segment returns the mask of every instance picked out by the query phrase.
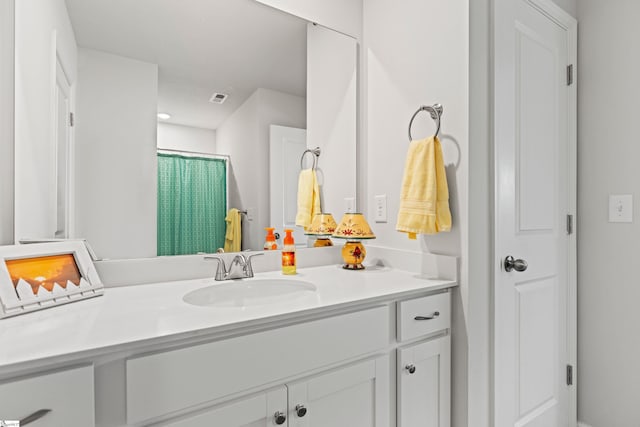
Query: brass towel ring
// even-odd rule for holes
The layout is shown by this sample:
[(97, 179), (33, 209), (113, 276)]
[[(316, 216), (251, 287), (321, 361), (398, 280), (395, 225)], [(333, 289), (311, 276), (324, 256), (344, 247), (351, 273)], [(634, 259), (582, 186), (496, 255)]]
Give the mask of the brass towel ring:
[(441, 120), (441, 116), (443, 112), (443, 108), (441, 104), (435, 104), (432, 106), (421, 106), (413, 115), (410, 120), (408, 131), (409, 141), (413, 140), (411, 133), (412, 124), (416, 116), (422, 111), (427, 111), (431, 114), (432, 119), (436, 121), (437, 127), (436, 131), (434, 136), (438, 136), (440, 130)]

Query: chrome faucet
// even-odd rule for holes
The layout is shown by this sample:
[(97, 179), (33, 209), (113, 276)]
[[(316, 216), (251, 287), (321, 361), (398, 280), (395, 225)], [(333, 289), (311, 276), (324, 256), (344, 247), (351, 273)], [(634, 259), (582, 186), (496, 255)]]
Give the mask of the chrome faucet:
[(240, 254), (235, 255), (228, 268), (228, 270), (223, 259), (218, 256), (205, 256), (204, 260), (216, 260), (218, 263), (215, 275), (215, 280), (218, 281), (245, 278), (250, 278), (254, 276), (251, 260), (253, 257), (263, 255), (263, 253), (257, 253), (247, 256)]

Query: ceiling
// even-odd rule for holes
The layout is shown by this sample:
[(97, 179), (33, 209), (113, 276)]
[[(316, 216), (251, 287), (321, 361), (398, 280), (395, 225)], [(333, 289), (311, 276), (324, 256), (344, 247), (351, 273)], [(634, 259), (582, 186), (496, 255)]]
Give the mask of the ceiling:
[[(65, 0), (78, 45), (156, 64), (159, 68), (158, 111), (171, 113), (172, 118), (167, 122), (203, 128), (215, 129), (258, 88), (265, 88), (306, 97), (306, 21), (251, 0)], [(224, 104), (213, 104), (208, 101), (214, 92), (230, 94)]]

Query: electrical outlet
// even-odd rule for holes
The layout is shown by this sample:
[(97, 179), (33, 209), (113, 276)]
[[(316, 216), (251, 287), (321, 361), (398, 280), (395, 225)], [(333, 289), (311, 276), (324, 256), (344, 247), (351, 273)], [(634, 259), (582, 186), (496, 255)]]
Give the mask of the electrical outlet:
[(351, 197), (346, 197), (348, 198), (344, 198), (345, 208), (345, 212), (348, 213), (354, 213), (355, 211), (355, 198)]
[(386, 195), (375, 195), (375, 209), (374, 218), (375, 222), (379, 223), (383, 223), (387, 222), (387, 199)]
[(609, 195), (609, 222), (624, 222), (628, 223), (632, 222), (633, 214), (633, 202), (632, 195)]

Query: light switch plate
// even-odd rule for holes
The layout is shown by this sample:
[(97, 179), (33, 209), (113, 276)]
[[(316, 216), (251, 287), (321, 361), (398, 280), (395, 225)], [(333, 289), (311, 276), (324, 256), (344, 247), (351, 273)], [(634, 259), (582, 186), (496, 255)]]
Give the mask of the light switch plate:
[(355, 213), (355, 198), (351, 197), (346, 197), (348, 198), (344, 198), (345, 208), (345, 212), (348, 213)]
[(379, 223), (383, 223), (387, 222), (387, 199), (386, 195), (375, 195), (375, 209), (374, 218), (375, 222)]
[(609, 222), (630, 223), (633, 221), (633, 200), (632, 195), (609, 195)]
[(255, 207), (250, 207), (248, 208), (247, 209), (247, 218), (245, 218), (249, 221), (254, 221), (257, 215), (257, 208)]

